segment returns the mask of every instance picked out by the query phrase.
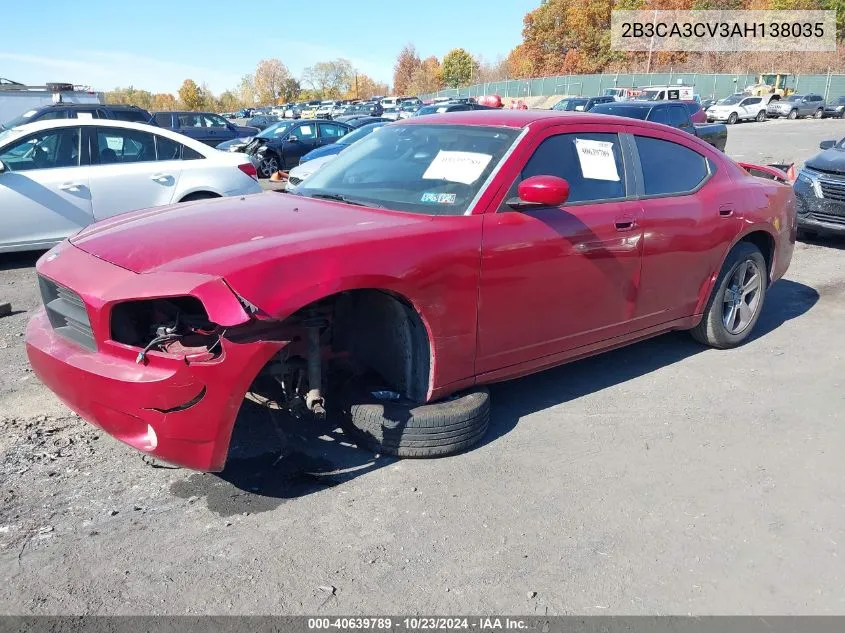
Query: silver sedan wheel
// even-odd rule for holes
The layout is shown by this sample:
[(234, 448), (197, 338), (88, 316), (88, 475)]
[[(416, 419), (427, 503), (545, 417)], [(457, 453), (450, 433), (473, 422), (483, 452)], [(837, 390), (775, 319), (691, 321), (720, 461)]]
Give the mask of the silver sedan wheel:
[(762, 272), (755, 261), (748, 259), (739, 264), (733, 274), (724, 294), (723, 317), (723, 325), (730, 334), (736, 335), (745, 330), (754, 319), (760, 306), (761, 300)]

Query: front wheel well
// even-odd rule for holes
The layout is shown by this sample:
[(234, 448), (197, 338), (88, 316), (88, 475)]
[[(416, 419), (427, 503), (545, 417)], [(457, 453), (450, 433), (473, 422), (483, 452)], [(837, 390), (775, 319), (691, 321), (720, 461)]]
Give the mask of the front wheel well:
[(196, 191), (182, 197), (179, 202), (185, 202), (198, 200), (216, 198), (221, 196), (215, 192), (207, 191)]

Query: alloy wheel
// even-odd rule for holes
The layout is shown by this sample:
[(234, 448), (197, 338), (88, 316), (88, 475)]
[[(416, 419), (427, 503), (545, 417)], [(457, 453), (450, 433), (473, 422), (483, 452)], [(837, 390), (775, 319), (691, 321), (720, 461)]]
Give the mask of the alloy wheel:
[(279, 170), (279, 166), (278, 161), (275, 157), (271, 156), (261, 160), (259, 167), (259, 171), (263, 177), (268, 178), (274, 173)]
[(732, 275), (729, 283), (724, 292), (722, 321), (724, 326), (729, 333), (735, 335), (745, 330), (754, 319), (760, 307), (762, 282), (762, 272), (756, 262), (750, 259), (746, 259), (737, 266)]

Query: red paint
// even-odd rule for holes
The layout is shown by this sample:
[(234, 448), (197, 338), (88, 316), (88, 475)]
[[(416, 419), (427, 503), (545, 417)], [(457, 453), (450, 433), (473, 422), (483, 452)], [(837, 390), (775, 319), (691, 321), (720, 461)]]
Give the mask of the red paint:
[[(318, 299), (352, 288), (381, 288), (404, 298), (418, 311), (430, 339), (432, 363), (429, 399), (437, 399), (473, 384), (515, 377), (664, 332), (696, 325), (726, 253), (745, 234), (763, 231), (775, 241), (773, 280), (783, 275), (791, 259), (795, 229), (795, 205), (791, 187), (751, 176), (724, 155), (689, 134), (637, 120), (585, 113), (498, 110), (437, 115), (442, 124), (495, 125), (529, 128), (468, 216), (423, 216), (271, 193), (198, 202), (122, 215), (91, 226), (38, 261), (38, 272), (75, 291), (84, 299), (99, 351), (88, 351), (56, 334), (40, 311), (27, 328), (27, 351), (37, 375), (75, 411), (125, 442), (170, 461), (201, 470), (219, 470), (224, 464), (235, 416), (252, 378), (285, 342), (234, 343), (224, 339), (221, 357), (193, 362), (160, 352), (150, 351), (147, 364), (135, 364), (138, 349), (110, 340), (110, 308), (124, 300), (190, 294), (201, 300), (213, 321), (233, 328), (252, 319), (279, 320)], [(670, 139), (707, 155), (718, 170), (698, 192), (686, 196), (571, 205), (516, 212), (502, 205), (516, 176), (541, 141), (551, 135), (582, 131), (619, 131)], [(204, 390), (206, 395), (188, 409), (165, 414), (155, 410), (179, 407)], [(560, 197), (562, 184), (544, 176), (543, 190)], [(248, 316), (235, 293), (259, 309)], [(147, 425), (157, 432), (157, 447), (148, 446)], [(428, 123), (410, 118), (403, 126)]]

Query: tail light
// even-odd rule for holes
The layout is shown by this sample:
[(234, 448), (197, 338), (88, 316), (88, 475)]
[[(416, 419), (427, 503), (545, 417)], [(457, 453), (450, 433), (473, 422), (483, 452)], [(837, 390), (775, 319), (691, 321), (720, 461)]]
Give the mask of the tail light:
[(248, 163), (239, 164), (238, 167), (243, 173), (257, 181), (258, 181), (258, 176), (256, 168), (251, 162), (246, 162)]

